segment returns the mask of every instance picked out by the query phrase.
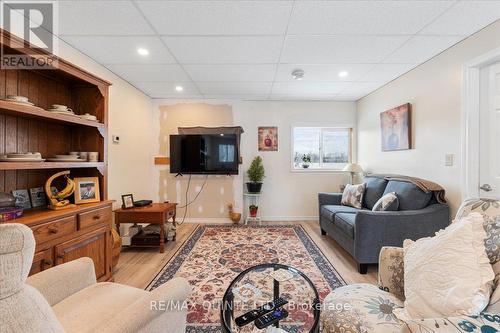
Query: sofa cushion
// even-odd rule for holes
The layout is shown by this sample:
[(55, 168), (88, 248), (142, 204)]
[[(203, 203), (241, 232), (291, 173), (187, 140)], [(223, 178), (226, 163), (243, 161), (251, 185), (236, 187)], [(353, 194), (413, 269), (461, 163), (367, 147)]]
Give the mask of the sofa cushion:
[(365, 177), (364, 181), (366, 184), (363, 207), (367, 208), (371, 210), (377, 201), (381, 198), (384, 193), (388, 181), (384, 179), (375, 177)]
[(359, 210), (357, 209), (349, 206), (335, 205), (323, 205), (321, 209), (321, 215), (325, 218), (330, 219), (328, 220), (333, 221), (337, 213), (355, 213)]
[(95, 332), (99, 326), (105, 326), (105, 323), (122, 310), (132, 303), (148, 294), (146, 291), (117, 283), (112, 283), (105, 282), (95, 284), (80, 291), (70, 296), (57, 304), (53, 307), (54, 312), (64, 328), (65, 332)]
[(342, 205), (345, 205), (360, 209), (362, 208), (363, 199), (365, 190), (365, 183), (360, 184), (347, 184), (343, 192), (341, 202)]
[(373, 207), (372, 211), (397, 211), (399, 206), (399, 201), (397, 196), (395, 192), (392, 192), (385, 194), (377, 201)]
[(399, 210), (418, 210), (427, 207), (432, 197), (432, 192), (426, 193), (419, 188), (415, 185), (409, 182), (390, 180), (387, 185), (384, 192), (384, 195), (391, 192), (396, 192), (399, 202)]
[(334, 224), (352, 238), (354, 238), (354, 230), (355, 220), (356, 214), (350, 213), (337, 213), (335, 216)]

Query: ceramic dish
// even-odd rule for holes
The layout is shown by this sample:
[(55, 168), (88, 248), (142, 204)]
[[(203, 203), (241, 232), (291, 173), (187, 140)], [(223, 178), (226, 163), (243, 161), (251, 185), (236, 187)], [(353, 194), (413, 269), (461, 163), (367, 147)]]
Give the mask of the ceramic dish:
[(43, 156), (39, 153), (37, 152), (35, 153), (29, 152), (27, 153), (12, 153), (4, 155), (5, 157), (10, 158), (24, 158), (37, 159), (41, 159), (42, 157)]
[(48, 158), (47, 161), (56, 162), (80, 162), (85, 160), (78, 158), (62, 158), (50, 157), (52, 158)]
[(33, 103), (28, 101), (26, 102), (21, 101), (12, 99), (3, 99), (1, 100), (7, 101), (13, 103), (24, 105), (28, 105), (32, 106), (36, 105)]
[(51, 158), (55, 158), (70, 159), (78, 159), (79, 157), (78, 155), (74, 155), (70, 154), (68, 155), (55, 155)]
[(7, 97), (6, 98), (10, 100), (15, 100), (21, 102), (27, 102), (29, 101), (28, 97), (17, 95), (7, 95)]
[(1, 157), (0, 158), (0, 162), (15, 162), (13, 161), (22, 162), (41, 162), (45, 161), (45, 159), (33, 158), (10, 158), (3, 156)]
[(48, 109), (50, 110), (46, 110), (52, 113), (61, 114), (76, 116), (72, 111), (63, 111), (55, 109)]

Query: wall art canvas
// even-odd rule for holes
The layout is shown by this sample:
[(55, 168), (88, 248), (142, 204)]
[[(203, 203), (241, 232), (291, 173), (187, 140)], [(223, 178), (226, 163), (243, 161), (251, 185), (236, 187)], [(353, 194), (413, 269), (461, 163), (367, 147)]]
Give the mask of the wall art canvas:
[(382, 151), (393, 151), (411, 149), (411, 105), (407, 103), (387, 111), (380, 113), (381, 127)]
[(278, 151), (278, 127), (258, 127), (258, 151)]

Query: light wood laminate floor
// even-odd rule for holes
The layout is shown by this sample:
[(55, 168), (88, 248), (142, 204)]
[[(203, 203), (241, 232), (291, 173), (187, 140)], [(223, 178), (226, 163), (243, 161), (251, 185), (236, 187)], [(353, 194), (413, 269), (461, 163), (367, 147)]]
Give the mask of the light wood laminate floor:
[[(199, 224), (185, 223), (177, 228), (177, 238), (175, 242), (170, 241), (165, 244), (165, 253), (159, 253), (158, 249), (152, 248), (147, 248), (141, 249), (135, 248), (131, 249), (124, 247), (120, 256), (119, 262), (114, 273), (114, 278), (116, 282), (144, 289), (149, 283), (171, 258)], [(330, 237), (321, 235), (318, 223), (313, 221), (305, 222), (262, 222), (272, 224), (292, 224), (296, 223), (302, 225), (315, 242), (333, 265), (348, 284), (357, 283), (376, 283), (377, 275), (377, 270), (376, 266), (370, 266), (366, 275), (362, 275), (357, 273), (356, 263), (349, 254), (333, 241)]]

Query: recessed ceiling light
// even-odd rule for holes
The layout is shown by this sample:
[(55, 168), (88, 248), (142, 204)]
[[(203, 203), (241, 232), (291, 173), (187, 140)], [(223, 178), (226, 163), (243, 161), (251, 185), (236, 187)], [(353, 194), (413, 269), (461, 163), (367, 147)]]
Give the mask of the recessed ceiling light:
[(175, 89), (177, 92), (181, 92), (185, 89), (181, 86), (176, 86)]
[(350, 74), (346, 71), (340, 71), (338, 74), (339, 77), (344, 78), (342, 77), (346, 77)]
[(293, 79), (296, 80), (302, 80), (304, 78), (305, 72), (301, 69), (295, 69), (291, 74)]
[(149, 55), (149, 50), (148, 50), (144, 48), (138, 48), (137, 51), (138, 54), (142, 56), (146, 56)]

